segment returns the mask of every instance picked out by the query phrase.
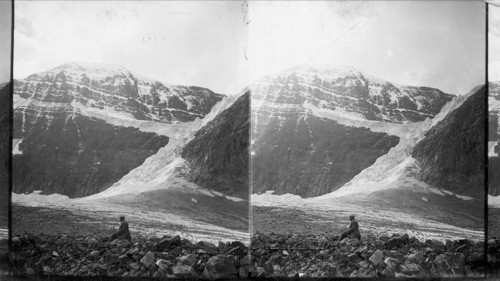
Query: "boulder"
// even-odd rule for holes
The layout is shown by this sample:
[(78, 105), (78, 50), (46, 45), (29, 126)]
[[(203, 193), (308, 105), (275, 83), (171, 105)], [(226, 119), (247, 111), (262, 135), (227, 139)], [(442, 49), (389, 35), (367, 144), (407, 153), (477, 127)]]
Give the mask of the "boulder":
[(451, 269), (457, 274), (465, 274), (465, 262), (466, 258), (464, 254), (462, 253), (454, 253), (450, 256), (447, 256), (447, 261)]
[(400, 265), (401, 271), (405, 274), (413, 274), (417, 273), (421, 271), (421, 268), (415, 263), (409, 260), (406, 260), (404, 264)]
[(199, 241), (195, 246), (196, 249), (201, 250), (207, 253), (218, 253), (219, 249), (212, 243), (203, 241)]
[(246, 252), (247, 252), (245, 248), (245, 247), (238, 246), (233, 248), (227, 252), (228, 255), (232, 255), (237, 257), (240, 258), (244, 256), (245, 256)]
[(380, 250), (376, 250), (369, 259), (370, 262), (376, 266), (380, 265), (384, 260), (384, 253)]
[(134, 262), (130, 264), (129, 267), (134, 270), (138, 270), (142, 267), (141, 266), (139, 263), (136, 262)]
[(172, 272), (173, 270), (173, 274), (175, 277), (184, 278), (192, 278), (190, 279), (198, 278), (198, 274), (197, 273), (194, 269), (193, 267), (184, 265), (178, 265), (174, 267), (173, 266)]
[(409, 238), (408, 234), (403, 234), (405, 235), (397, 236), (393, 237), (389, 239), (385, 242), (385, 245), (386, 249), (392, 249), (401, 247), (403, 245), (408, 244), (409, 240)]
[(156, 244), (155, 249), (158, 251), (165, 251), (170, 249), (176, 246), (180, 245), (181, 239), (178, 235), (174, 237), (165, 236), (157, 243)]
[(447, 261), (447, 256), (444, 254), (439, 254), (434, 260), (432, 264), (432, 267), (437, 274), (441, 277), (450, 276), (451, 270), (451, 269)]
[(197, 255), (191, 254), (187, 254), (189, 255), (185, 255), (179, 258), (179, 261), (181, 264), (191, 266), (195, 264), (198, 260), (196, 256)]
[(29, 267), (25, 269), (27, 270), (25, 271), (27, 275), (33, 275), (35, 274), (35, 270), (32, 268)]
[(238, 272), (234, 264), (234, 258), (230, 256), (224, 255), (218, 255), (209, 259), (205, 266), (205, 269), (203, 273), (204, 277), (209, 279), (230, 278), (235, 278)]
[(239, 278), (243, 278), (244, 279), (248, 278), (248, 270), (246, 268), (242, 267), (240, 267), (239, 270)]
[(247, 254), (247, 255), (242, 258), (241, 258), (239, 262), (240, 266), (250, 266), (252, 262), (252, 258), (251, 256)]
[(154, 253), (150, 251), (146, 253), (140, 261), (140, 262), (144, 267), (148, 269), (149, 268), (155, 263), (155, 258), (156, 258)]
[(267, 274), (265, 269), (262, 267), (256, 267), (255, 270), (255, 276), (258, 277), (265, 277), (269, 274)]
[(417, 264), (421, 262), (425, 259), (425, 254), (419, 251), (418, 252), (414, 252), (410, 254), (405, 256), (405, 259), (412, 261), (417, 263)]
[(426, 240), (424, 244), (428, 245), (430, 247), (434, 250), (436, 251), (443, 252), (446, 250), (446, 245), (442, 242), (441, 241), (432, 239), (433, 240)]

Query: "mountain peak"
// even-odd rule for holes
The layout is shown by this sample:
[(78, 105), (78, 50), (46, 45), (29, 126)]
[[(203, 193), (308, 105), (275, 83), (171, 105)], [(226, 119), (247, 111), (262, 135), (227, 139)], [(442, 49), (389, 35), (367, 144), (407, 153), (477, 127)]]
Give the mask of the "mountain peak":
[(58, 66), (48, 71), (49, 72), (58, 72), (62, 70), (69, 71), (67, 70), (76, 71), (85, 71), (85, 70), (82, 66), (75, 62), (70, 62)]
[(314, 72), (328, 74), (333, 74), (333, 73), (337, 74), (356, 73), (360, 72), (352, 66), (344, 65), (335, 65), (320, 63), (306, 63), (304, 64), (296, 65), (286, 70), (285, 72)]
[(66, 63), (56, 67), (47, 72), (58, 72), (62, 70), (69, 72), (94, 72), (109, 73), (113, 72), (124, 73), (131, 73), (126, 68), (120, 65), (116, 64), (110, 64), (90, 63), (86, 63), (71, 61), (73, 62)]
[(36, 73), (30, 75), (25, 79), (30, 80), (36, 80), (45, 79), (46, 77), (53, 78), (60, 74), (59, 73), (63, 72), (64, 76), (68, 77), (72, 77), (71, 80), (75, 81), (80, 80), (83, 75), (93, 80), (101, 80), (106, 79), (109, 77), (121, 76), (124, 77), (131, 77), (132, 73), (124, 67), (120, 65), (116, 64), (109, 64), (87, 63), (77, 62), (73, 61), (58, 66), (48, 70)]

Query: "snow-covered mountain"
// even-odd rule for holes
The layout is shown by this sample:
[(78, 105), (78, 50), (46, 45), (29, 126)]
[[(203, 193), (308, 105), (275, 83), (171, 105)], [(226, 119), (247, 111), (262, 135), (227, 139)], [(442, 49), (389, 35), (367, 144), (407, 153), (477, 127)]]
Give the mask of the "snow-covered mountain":
[(15, 107), (26, 102), (30, 103), (34, 100), (41, 102), (40, 106), (44, 106), (44, 103), (54, 103), (65, 104), (65, 108), (83, 106), (103, 110), (130, 118), (141, 120), (153, 120), (167, 123), (192, 121), (207, 114), (214, 105), (222, 99), (224, 95), (216, 94), (208, 89), (194, 86), (187, 86), (171, 85), (156, 81), (137, 74), (133, 74), (122, 66), (112, 65), (86, 64), (71, 62), (44, 72), (33, 74), (22, 80), (15, 80)]
[(111, 65), (94, 65), (75, 63), (68, 63), (42, 73), (33, 74), (22, 80), (16, 80), (14, 84), (14, 129), (13, 190), (18, 193), (41, 190), (43, 194), (58, 193), (72, 197), (86, 196), (100, 192), (113, 185), (132, 170), (142, 165), (147, 158), (157, 153), (159, 149), (166, 146), (172, 138), (179, 139), (178, 132), (183, 132), (194, 123), (199, 126), (201, 121), (224, 96), (204, 88), (168, 85), (132, 73), (121, 66)]
[[(105, 190), (85, 197), (72, 199), (57, 194), (41, 195), (36, 192), (26, 195), (15, 194), (14, 199), (17, 204), (41, 204), (63, 209), (68, 208), (75, 213), (99, 210), (99, 216), (127, 212), (127, 217), (144, 222), (153, 221), (142, 230), (149, 234), (158, 235), (162, 233), (189, 235), (196, 239), (206, 239), (213, 241), (232, 239), (248, 240), (249, 219), (248, 153), (249, 115), (249, 91), (244, 91), (238, 94), (227, 97), (213, 107), (210, 113), (203, 118), (190, 122), (168, 124), (151, 121), (124, 121), (110, 116), (103, 117), (107, 124), (115, 124), (119, 127), (127, 126), (136, 128), (142, 133), (153, 132), (169, 138), (168, 144), (149, 157), (141, 164), (131, 170)], [(169, 224), (166, 230), (161, 224)]]
[(366, 74), (349, 66), (335, 66), (307, 64), (293, 67), (278, 74), (265, 77), (252, 86), (252, 93), (253, 107), (260, 107), (260, 103), (264, 102), (269, 106), (285, 105), (299, 107), (313, 106), (322, 109), (329, 109), (338, 114), (346, 114), (369, 120), (376, 120), (400, 123), (421, 121), (435, 116), (445, 104), (451, 100), (453, 96), (434, 88), (399, 85)]
[[(399, 100), (427, 100), (434, 111), (421, 112), (413, 111), (414, 115), (402, 114), (409, 111), (385, 107), (373, 102), (381, 91), (364, 91), (356, 81), (369, 76), (348, 67), (314, 68), (315, 73), (306, 69), (305, 74), (298, 70), (300, 66), (275, 76), (277, 82), (269, 77), (254, 85), (252, 96), (251, 175), (253, 191), (251, 201), (254, 208), (267, 207), (257, 217), (254, 226), (265, 221), (264, 213), (269, 212), (276, 216), (283, 216), (277, 211), (270, 212), (269, 208), (300, 210), (318, 221), (342, 218), (355, 213), (364, 232), (388, 233), (414, 231), (424, 236), (446, 239), (450, 237), (464, 237), (470, 233), (476, 239), (484, 238), (484, 160), (485, 86), (478, 86), (465, 95), (453, 97), (444, 93), (436, 96), (427, 96), (430, 88), (417, 88), (411, 93), (399, 90)], [(320, 98), (312, 89), (313, 76), (328, 77), (327, 84), (338, 83), (350, 85), (345, 89), (325, 92)], [(353, 97), (369, 103), (380, 110), (361, 106)], [(361, 93), (368, 93), (371, 98), (360, 98)], [(339, 102), (350, 98), (344, 96), (352, 97), (353, 103)], [(391, 85), (378, 79), (379, 85)], [(403, 90), (407, 86), (396, 86)], [(325, 106), (334, 102), (336, 106)], [(443, 93), (435, 89), (433, 93)]]
[(404, 150), (414, 129), (422, 123), (430, 124), (446, 103), (452, 100), (453, 96), (434, 88), (397, 85), (365, 74), (351, 67), (343, 67), (300, 65), (275, 75), (265, 77), (251, 87), (252, 93), (252, 164), (253, 192), (257, 193), (274, 190), (276, 194), (292, 193), (305, 197), (317, 196), (330, 193), (340, 188), (389, 153), (398, 154), (400, 150)]
[[(127, 122), (127, 126), (134, 126), (145, 132), (156, 132), (162, 135), (169, 136), (169, 144), (159, 149), (157, 153), (146, 159), (143, 164), (132, 170), (109, 188), (90, 197), (100, 198), (126, 194), (136, 194), (159, 189), (175, 189), (176, 184), (172, 182), (186, 182), (186, 177), (197, 183), (187, 184), (202, 193), (223, 196), (219, 191), (224, 191), (228, 195), (234, 195), (233, 192), (240, 196), (245, 198), (248, 192), (248, 186), (243, 184), (249, 175), (240, 171), (247, 163), (233, 170), (238, 172), (228, 172), (229, 177), (223, 177), (228, 185), (238, 185), (238, 189), (232, 186), (232, 192), (225, 188), (223, 183), (219, 186), (222, 174), (211, 176), (209, 174), (217, 170), (212, 167), (204, 167), (191, 162), (196, 158), (205, 161), (217, 161), (231, 158), (233, 154), (230, 147), (221, 146), (225, 142), (243, 142), (245, 131), (243, 127), (249, 125), (248, 123), (235, 121), (249, 119), (249, 113), (244, 109), (250, 106), (240, 101), (247, 97), (246, 103), (249, 103), (247, 91), (243, 91), (238, 94), (227, 97), (213, 107), (210, 113), (203, 118), (190, 122), (174, 124), (160, 124), (147, 122)], [(203, 181), (198, 181), (193, 177), (201, 169), (210, 170), (204, 175), (209, 177)], [(216, 149), (202, 142), (207, 140), (213, 145), (217, 141), (223, 150), (215, 154)], [(241, 151), (237, 156), (243, 162), (248, 162), (248, 153)], [(196, 148), (199, 142), (206, 150), (194, 152), (191, 148)], [(239, 133), (231, 134), (232, 130), (219, 130), (224, 127), (233, 129)], [(107, 118), (108, 122), (119, 123), (117, 119)], [(238, 114), (229, 114), (236, 111)]]
[[(462, 122), (469, 129), (481, 130), (470, 125), (481, 117), (481, 111), (470, 111), (470, 108), (463, 108), (463, 104), (475, 95), (474, 101), (480, 106), (481, 93), (478, 87), (471, 90), (468, 94), (459, 96), (444, 106), (439, 114), (433, 118), (425, 121), (405, 124), (393, 124), (384, 122), (362, 121), (355, 121), (337, 118), (336, 120), (346, 125), (364, 127), (376, 132), (386, 132), (400, 137), (400, 142), (387, 153), (376, 160), (374, 164), (365, 169), (336, 191), (322, 196), (323, 199), (370, 194), (392, 189), (406, 189), (422, 193), (432, 194), (449, 195), (455, 196), (453, 192), (440, 189), (445, 186), (433, 186), (421, 180), (421, 163), (415, 158), (413, 154), (418, 158), (427, 160), (431, 159), (438, 160), (442, 164), (443, 153), (436, 153), (441, 150), (450, 149), (452, 153), (469, 155), (473, 156), (472, 163), (479, 163), (482, 156), (471, 152), (479, 149), (480, 144), (475, 142), (476, 147), (458, 148), (452, 143), (467, 140), (468, 134), (444, 136), (445, 142), (432, 144), (430, 139), (435, 139), (435, 135), (443, 134), (452, 122)], [(435, 175), (439, 174), (439, 168), (433, 165), (432, 161), (428, 161), (426, 171), (431, 172), (435, 169)], [(464, 115), (460, 118), (449, 117), (453, 112)], [(429, 154), (423, 151), (431, 148), (437, 151)], [(449, 158), (449, 165), (455, 165), (454, 158)], [(451, 172), (460, 172), (460, 169), (447, 169)], [(461, 151), (461, 149), (469, 149), (472, 151)], [(421, 147), (415, 151), (416, 145)], [(458, 194), (459, 198), (467, 198)], [(433, 127), (432, 133), (428, 134)], [(452, 140), (449, 138), (457, 138)]]

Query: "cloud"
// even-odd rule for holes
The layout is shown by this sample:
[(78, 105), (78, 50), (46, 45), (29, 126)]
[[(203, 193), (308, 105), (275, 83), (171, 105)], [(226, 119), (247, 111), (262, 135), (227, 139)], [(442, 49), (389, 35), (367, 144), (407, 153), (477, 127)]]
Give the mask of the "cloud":
[(248, 15), (244, 11), (243, 2), (228, 2), (154, 1), (150, 2), (128, 1), (78, 1), (64, 2), (21, 1), (16, 4), (15, 77), (24, 76), (39, 71), (43, 71), (69, 61), (82, 61), (120, 64), (136, 72), (168, 83), (204, 86), (225, 94), (235, 93), (251, 81), (270, 73), (280, 71), (296, 64), (314, 61), (332, 64), (350, 65), (368, 73), (397, 83), (432, 86), (454, 94), (461, 94), (484, 80), (484, 5), (478, 2), (460, 1), (419, 2), (415, 1), (394, 2), (336, 1), (287, 2), (257, 1), (248, 2)]

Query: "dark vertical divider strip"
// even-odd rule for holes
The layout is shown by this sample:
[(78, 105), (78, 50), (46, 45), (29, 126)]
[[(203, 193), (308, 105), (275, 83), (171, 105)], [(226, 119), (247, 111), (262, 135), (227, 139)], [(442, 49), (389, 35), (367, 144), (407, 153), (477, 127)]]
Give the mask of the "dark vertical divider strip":
[(7, 112), (9, 113), (9, 133), (10, 141), (7, 147), (8, 151), (7, 155), (8, 155), (9, 166), (8, 177), (8, 186), (9, 190), (8, 195), (8, 240), (9, 254), (12, 250), (12, 147), (13, 125), (13, 102), (14, 80), (13, 74), (14, 66), (14, 32), (15, 4), (14, 0), (11, 0), (11, 53), (10, 60), (11, 58), (10, 69), (10, 96), (8, 100), (9, 108)]
[(489, 4), (485, 2), (485, 76), (486, 94), (484, 98), (486, 106), (485, 107), (485, 122), (484, 126), (485, 138), (484, 137), (485, 145), (484, 158), (485, 163), (484, 168), (484, 222), (484, 263), (487, 267), (488, 239), (488, 222), (489, 224), (488, 215), (488, 160), (488, 128), (489, 124), (488, 103), (489, 92), (488, 71), (488, 41), (489, 33), (488, 35), (489, 15)]

